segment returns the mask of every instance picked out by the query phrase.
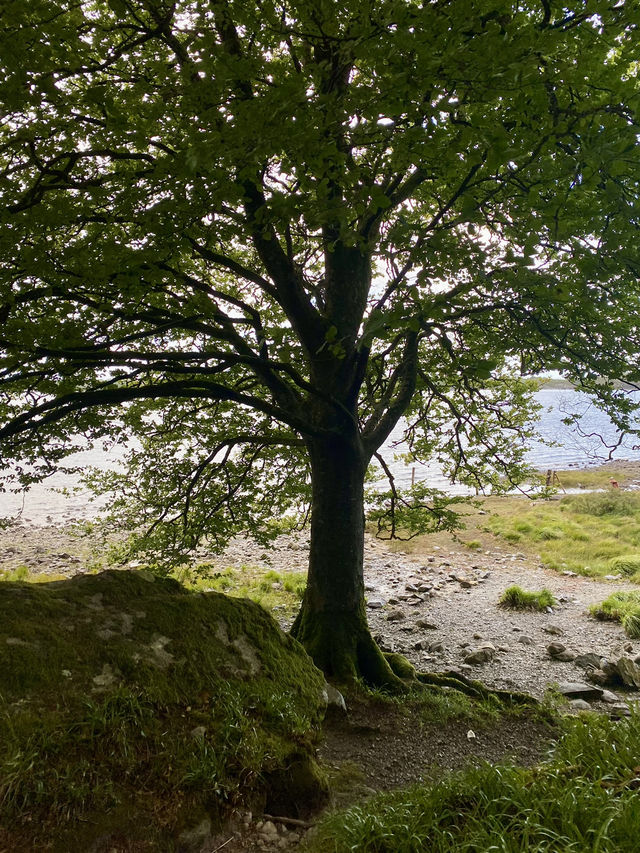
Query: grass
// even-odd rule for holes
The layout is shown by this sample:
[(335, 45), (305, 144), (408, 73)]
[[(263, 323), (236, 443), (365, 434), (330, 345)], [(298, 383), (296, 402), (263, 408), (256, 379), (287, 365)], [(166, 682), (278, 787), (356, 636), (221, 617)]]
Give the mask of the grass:
[(556, 604), (556, 600), (551, 591), (545, 588), (539, 591), (526, 591), (516, 584), (506, 589), (500, 598), (499, 604), (507, 608), (519, 610), (528, 610), (545, 611), (547, 608), (552, 607)]
[(634, 582), (640, 583), (640, 494), (615, 490), (579, 495), (568, 495), (558, 500), (547, 501), (541, 500), (531, 501), (514, 498), (494, 499), (487, 503), (491, 514), (483, 519), (484, 532), (517, 547), (523, 552), (538, 556), (546, 567), (561, 571), (568, 570), (591, 577), (600, 577), (621, 572)]
[(565, 732), (551, 757), (537, 768), (521, 768), (504, 763), (496, 765), (487, 764), (450, 775), (438, 784), (377, 796), (364, 803), (327, 816), (318, 826), (307, 846), (308, 853), (418, 853), (427, 849), (432, 853), (487, 853), (583, 853), (590, 850), (600, 853), (634, 853), (637, 849), (640, 818), (636, 795), (640, 780), (637, 755), (640, 748), (640, 716), (635, 714), (630, 718), (616, 723), (604, 717), (568, 718), (564, 724)]
[(244, 565), (239, 568), (228, 567), (222, 570), (210, 563), (200, 563), (190, 567), (181, 569), (174, 572), (174, 577), (190, 589), (197, 591), (214, 591), (241, 598), (247, 598), (259, 604), (268, 611), (284, 611), (287, 615), (297, 612), (306, 587), (306, 573), (298, 572), (279, 572), (258, 566)]
[(607, 620), (620, 622), (628, 636), (633, 639), (640, 639), (640, 591), (619, 591), (614, 593), (602, 602), (591, 606), (590, 611), (595, 618), (602, 620)]

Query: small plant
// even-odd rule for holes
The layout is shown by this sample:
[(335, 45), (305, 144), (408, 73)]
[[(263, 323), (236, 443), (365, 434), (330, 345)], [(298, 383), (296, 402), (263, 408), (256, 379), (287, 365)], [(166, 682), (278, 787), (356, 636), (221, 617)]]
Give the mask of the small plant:
[(632, 493), (616, 490), (605, 492), (594, 492), (577, 496), (570, 496), (565, 499), (574, 512), (598, 517), (607, 516), (634, 516), (640, 511), (640, 496)]
[(545, 611), (547, 608), (552, 607), (556, 604), (556, 600), (551, 591), (545, 588), (539, 591), (525, 591), (520, 586), (514, 585), (505, 590), (500, 598), (499, 604), (504, 607), (520, 610), (528, 610)]
[(633, 639), (640, 639), (640, 591), (619, 591), (614, 593), (602, 602), (589, 608), (591, 615), (600, 620), (616, 621), (620, 622), (628, 636)]
[(623, 617), (621, 621), (622, 626), (627, 636), (633, 639), (640, 639), (640, 608), (637, 608), (626, 613)]

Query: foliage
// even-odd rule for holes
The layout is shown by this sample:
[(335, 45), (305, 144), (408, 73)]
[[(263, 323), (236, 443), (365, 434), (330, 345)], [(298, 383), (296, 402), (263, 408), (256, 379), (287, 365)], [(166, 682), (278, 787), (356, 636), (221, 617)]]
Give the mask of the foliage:
[(636, 5), (519, 3), (416, 3), (411, 0), (348, 0), (344, 3), (215, 1), (91, 0), (23, 3), (11, 0), (0, 44), (4, 118), (0, 138), (1, 432), (5, 455), (22, 460), (14, 473), (22, 484), (44, 475), (90, 438), (121, 447), (128, 471), (101, 480), (115, 495), (114, 516), (132, 530), (146, 530), (145, 547), (176, 561), (204, 535), (221, 544), (237, 526), (266, 535), (265, 515), (305, 509), (310, 497), (310, 446), (340, 439), (365, 465), (403, 415), (413, 458), (439, 457), (452, 477), (479, 488), (522, 479), (530, 388), (510, 375), (515, 362), (531, 372), (554, 366), (594, 393), (628, 426), (632, 405), (625, 393), (600, 377), (635, 378), (637, 358), (637, 148)]
[(596, 619), (616, 621), (620, 622), (628, 636), (633, 639), (640, 639), (640, 592), (634, 591), (619, 591), (614, 593), (602, 602), (591, 606), (589, 611)]
[(574, 513), (597, 516), (629, 516), (637, 514), (640, 506), (640, 496), (634, 493), (613, 490), (605, 493), (595, 493), (567, 497), (567, 502)]
[(350, 809), (330, 815), (321, 822), (306, 850), (326, 853), (416, 853), (426, 849), (439, 853), (454, 851), (495, 851), (513, 853), (598, 850), (602, 853), (632, 853), (637, 847), (640, 817), (636, 802), (638, 781), (637, 755), (640, 742), (640, 717), (636, 712), (630, 719), (614, 722), (603, 716), (565, 720), (565, 732), (549, 760), (532, 770), (505, 764), (487, 764), (452, 775), (435, 785), (380, 795)]
[(207, 563), (195, 565), (175, 573), (179, 580), (190, 588), (201, 591), (218, 591), (234, 597), (247, 598), (259, 604), (267, 610), (275, 610), (292, 612), (297, 608), (304, 595), (306, 583), (306, 574), (301, 572), (281, 572), (256, 566), (244, 565), (237, 569), (229, 567), (219, 570)]
[(524, 610), (532, 610), (545, 611), (547, 608), (552, 607), (556, 604), (556, 600), (552, 592), (546, 588), (539, 591), (526, 591), (516, 584), (506, 589), (501, 596), (499, 601), (500, 605), (511, 609)]

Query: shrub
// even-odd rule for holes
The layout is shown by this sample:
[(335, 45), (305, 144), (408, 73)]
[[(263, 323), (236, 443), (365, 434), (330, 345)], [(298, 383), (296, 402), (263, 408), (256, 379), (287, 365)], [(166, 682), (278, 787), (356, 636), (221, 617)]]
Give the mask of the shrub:
[(513, 585), (505, 590), (500, 599), (498, 604), (512, 609), (523, 610), (534, 610), (543, 611), (556, 604), (556, 600), (551, 591), (545, 588), (538, 592), (532, 591), (526, 591), (517, 585)]

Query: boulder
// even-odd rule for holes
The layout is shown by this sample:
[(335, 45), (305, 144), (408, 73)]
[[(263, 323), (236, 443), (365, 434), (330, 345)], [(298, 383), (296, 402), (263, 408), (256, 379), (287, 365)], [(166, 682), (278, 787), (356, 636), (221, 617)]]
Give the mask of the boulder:
[(496, 651), (495, 646), (487, 641), (464, 656), (464, 663), (468, 665), (480, 665), (489, 662), (495, 657)]
[(575, 657), (574, 663), (578, 666), (584, 669), (600, 669), (602, 660), (602, 657), (596, 653), (590, 652), (588, 653), (580, 654)]
[(0, 817), (1, 846), (14, 850), (49, 849), (83, 852), (104, 841), (105, 849), (187, 849), (220, 827), (230, 803), (250, 802), (267, 811), (303, 816), (326, 799), (327, 787), (314, 758), (327, 699), (324, 677), (298, 643), (283, 632), (269, 614), (253, 602), (214, 593), (191, 593), (175, 580), (124, 569), (41, 584), (1, 583), (0, 590), (0, 739), (8, 762), (29, 753), (30, 769), (0, 780), (0, 791), (9, 783), (20, 794), (4, 799)]
[(563, 662), (569, 662), (575, 660), (576, 654), (570, 651), (561, 643), (557, 642), (553, 642), (547, 646), (547, 652), (552, 659)]
[(560, 693), (571, 700), (579, 699), (590, 700), (599, 700), (602, 696), (603, 690), (596, 686), (580, 682), (564, 682), (559, 684), (557, 688)]
[(626, 656), (621, 656), (616, 663), (616, 668), (623, 683), (629, 687), (640, 688), (640, 669), (636, 663), (631, 658)]

